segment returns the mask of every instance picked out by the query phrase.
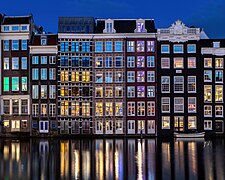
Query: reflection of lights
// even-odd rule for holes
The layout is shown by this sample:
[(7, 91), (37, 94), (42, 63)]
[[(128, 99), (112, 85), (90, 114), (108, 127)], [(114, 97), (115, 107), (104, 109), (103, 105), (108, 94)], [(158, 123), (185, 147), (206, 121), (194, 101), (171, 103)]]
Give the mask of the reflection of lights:
[(9, 157), (9, 147), (8, 146), (4, 146), (3, 150), (4, 160), (8, 159)]
[(63, 141), (65, 142), (61, 142), (60, 145), (60, 163), (61, 177), (67, 176), (68, 175), (69, 163), (68, 155), (69, 151), (69, 141)]
[(141, 179), (139, 180), (143, 179), (143, 166), (142, 155), (143, 157), (142, 150), (142, 145), (140, 140), (138, 140), (138, 151), (136, 156), (138, 169), (138, 175), (137, 179)]
[(12, 143), (11, 145), (12, 159), (17, 161), (18, 162), (20, 158), (20, 144), (18, 143)]
[(80, 165), (79, 167), (80, 163), (79, 156), (79, 151), (78, 150), (74, 150), (74, 157), (75, 161), (74, 159), (75, 163), (74, 161), (75, 165), (75, 173), (74, 171), (75, 175), (75, 179), (79, 179), (80, 169)]
[(96, 173), (98, 174), (98, 178), (96, 179), (102, 179), (104, 178), (103, 173), (104, 175), (104, 167), (103, 162), (104, 164), (103, 157), (103, 141), (99, 141), (101, 140), (97, 141), (96, 142), (96, 147), (97, 145), (96, 150), (96, 155), (95, 153), (96, 157)]
[(90, 151), (88, 150), (83, 150), (82, 155), (82, 168), (83, 172), (82, 170), (83, 179), (90, 179), (90, 171), (91, 167), (90, 163), (91, 163)]

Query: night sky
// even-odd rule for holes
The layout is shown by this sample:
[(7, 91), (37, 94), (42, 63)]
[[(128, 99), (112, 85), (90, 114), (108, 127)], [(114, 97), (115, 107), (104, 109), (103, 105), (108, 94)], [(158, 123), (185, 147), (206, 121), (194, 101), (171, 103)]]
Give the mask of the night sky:
[(39, 26), (43, 26), (46, 31), (56, 33), (57, 31), (57, 26), (58, 16), (92, 16), (98, 18), (142, 18), (155, 19), (156, 28), (168, 28), (175, 20), (180, 19), (188, 26), (192, 26), (204, 28), (205, 31), (210, 38), (225, 38), (225, 0), (190, 0), (186, 1), (178, 0), (129, 0), (71, 0), (20, 0), (1, 0), (0, 5), (0, 13), (3, 13), (7, 15), (25, 15), (32, 13), (34, 16), (35, 23)]

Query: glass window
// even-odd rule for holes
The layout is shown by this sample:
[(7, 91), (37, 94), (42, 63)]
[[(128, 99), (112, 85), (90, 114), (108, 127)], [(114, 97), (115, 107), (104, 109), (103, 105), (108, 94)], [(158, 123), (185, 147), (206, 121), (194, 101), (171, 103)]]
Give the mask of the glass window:
[(204, 130), (212, 130), (212, 120), (204, 120)]
[(68, 52), (69, 50), (69, 43), (67, 42), (61, 42), (60, 45), (60, 51), (63, 52)]
[(127, 82), (135, 82), (135, 72), (133, 71), (128, 71), (127, 74)]
[(137, 67), (145, 67), (145, 57), (143, 56), (137, 56)]
[(19, 58), (17, 58), (13, 57), (12, 60), (12, 69), (14, 70), (18, 70), (19, 68)]
[(115, 105), (115, 116), (123, 116), (123, 103), (121, 102), (116, 102)]
[(4, 77), (3, 91), (9, 91), (9, 77)]
[(145, 116), (145, 102), (137, 102), (137, 116)]
[(47, 56), (41, 56), (41, 64), (47, 64)]
[(204, 70), (204, 82), (212, 82), (212, 70)]
[(68, 71), (61, 71), (60, 76), (60, 81), (64, 82), (68, 82), (69, 80), (69, 75)]
[(215, 58), (215, 67), (218, 68), (223, 68), (223, 58)]
[(115, 44), (115, 52), (122, 52), (123, 50), (123, 42), (121, 41), (116, 41)]
[(161, 45), (161, 53), (164, 53), (162, 54), (166, 53), (170, 53), (170, 46), (168, 45)]
[(111, 56), (107, 56), (106, 58), (105, 56), (105, 67), (108, 68), (112, 68), (113, 62), (113, 61)]
[(113, 73), (111, 72), (105, 72), (105, 82), (108, 83), (112, 83), (113, 81)]
[(204, 102), (212, 102), (212, 86), (210, 85), (204, 85)]
[(12, 40), (12, 50), (19, 50), (19, 40)]
[(56, 85), (49, 85), (49, 98), (51, 99), (55, 99), (56, 97)]
[[(47, 115), (47, 104), (41, 104), (41, 115), (42, 117), (46, 117)], [(42, 127), (39, 129), (44, 129)]]
[(220, 48), (220, 42), (213, 42), (213, 48)]
[(183, 68), (184, 67), (183, 62), (183, 58), (174, 58), (174, 68), (177, 68), (175, 69), (179, 68)]
[(22, 77), (21, 81), (22, 80), (22, 82), (21, 82), (22, 84), (22, 91), (27, 91), (27, 77)]
[(196, 116), (188, 116), (188, 129), (197, 129), (197, 121)]
[(90, 72), (88, 71), (83, 71), (82, 74), (82, 81), (83, 83), (87, 83), (90, 82)]
[(127, 67), (131, 68), (135, 67), (135, 57), (133, 56), (128, 56), (127, 59)]
[(22, 50), (27, 50), (27, 40), (22, 40)]
[(103, 57), (96, 57), (95, 59), (96, 63), (95, 61), (95, 67), (98, 68), (102, 68), (103, 66)]
[(71, 105), (71, 116), (79, 116), (80, 114), (80, 109), (79, 102), (72, 102)]
[(128, 116), (135, 116), (135, 102), (127, 102), (127, 110)]
[(101, 102), (96, 102), (95, 111), (95, 116), (103, 116), (103, 103)]
[(170, 58), (161, 58), (161, 68), (164, 69), (169, 69), (170, 67)]
[(155, 82), (155, 71), (147, 71), (147, 82)]
[(155, 50), (155, 42), (153, 41), (147, 41), (147, 52), (154, 52)]
[(195, 113), (196, 111), (196, 97), (188, 97), (188, 112), (191, 113)]
[(68, 86), (61, 86), (60, 93), (61, 96), (69, 96), (69, 93)]
[(32, 59), (32, 64), (38, 64), (39, 63), (38, 60), (39, 62), (39, 57), (37, 56), (33, 56)]
[(112, 102), (106, 102), (105, 105), (105, 116), (113, 116), (113, 107)]
[(127, 89), (127, 97), (135, 97), (135, 86), (128, 86)]
[(173, 48), (174, 52), (175, 53), (183, 53), (183, 45), (175, 45), (173, 46), (174, 50)]
[(82, 42), (82, 52), (90, 52), (90, 42)]
[(105, 52), (112, 52), (112, 42), (110, 41), (106, 41), (105, 44)]
[(72, 87), (72, 96), (74, 96), (79, 97), (80, 95), (80, 91), (78, 87)]
[(216, 85), (215, 90), (215, 101), (218, 102), (223, 102), (223, 86), (221, 85)]
[(13, 99), (12, 102), (12, 113), (16, 115), (20, 114), (19, 113), (19, 100), (17, 99)]
[(123, 88), (120, 86), (116, 86), (115, 89), (115, 97), (118, 98), (123, 97)]
[(183, 114), (184, 110), (184, 98), (182, 97), (175, 97), (174, 100), (174, 112), (177, 113), (181, 113), (182, 112)]
[(21, 102), (21, 113), (24, 114), (28, 114), (28, 100), (26, 99), (22, 99)]
[(174, 93), (183, 93), (184, 91), (184, 77), (182, 76), (174, 76)]
[(56, 62), (56, 56), (49, 56), (49, 64), (55, 64)]
[(215, 116), (218, 117), (223, 117), (223, 105), (216, 105), (215, 108)]
[(170, 129), (170, 116), (162, 116), (162, 129)]
[(122, 62), (123, 64), (122, 57), (123, 56), (116, 56), (115, 59), (115, 67), (118, 68), (119, 68), (123, 66)]
[(147, 97), (155, 97), (155, 86), (147, 86)]
[(60, 63), (61, 66), (68, 66), (69, 65), (68, 56), (61, 56)]
[(188, 68), (196, 68), (196, 58), (194, 57), (188, 57)]
[(137, 22), (136, 25), (137, 31), (138, 33), (143, 32), (145, 32), (144, 23), (145, 22)]
[(212, 106), (210, 105), (205, 105), (204, 108), (204, 117), (212, 117)]
[(4, 31), (9, 31), (9, 26), (4, 26)]
[(56, 69), (54, 68), (49, 68), (49, 80), (56, 80)]
[(12, 91), (19, 91), (19, 77), (12, 77)]
[(137, 82), (145, 82), (145, 71), (137, 71)]
[(3, 100), (3, 113), (6, 114), (10, 114), (10, 100)]
[(115, 82), (118, 83), (122, 83), (123, 82), (123, 78), (122, 73), (123, 72), (117, 71), (115, 73)]
[(137, 97), (145, 97), (145, 86), (137, 86)]
[(79, 48), (79, 42), (71, 42), (71, 52), (79, 52), (80, 51)]
[(9, 70), (9, 58), (4, 58), (4, 70)]
[(103, 52), (103, 42), (99, 41), (95, 42), (95, 52)]
[(12, 26), (12, 31), (19, 31), (19, 26)]
[(41, 68), (41, 80), (47, 80), (47, 68)]
[(55, 117), (56, 115), (56, 104), (49, 104), (49, 116), (51, 117)]
[(137, 41), (137, 52), (144, 52), (145, 50), (145, 42), (143, 41)]
[(79, 67), (79, 57), (72, 57), (71, 59), (71, 63), (72, 67)]
[(164, 93), (169, 93), (170, 91), (170, 77), (168, 76), (162, 76), (161, 79), (161, 92)]
[(102, 98), (103, 96), (103, 87), (96, 87), (95, 90), (95, 97), (98, 98)]
[(32, 104), (32, 116), (37, 117), (39, 114), (39, 104)]
[(134, 46), (135, 48), (135, 42), (133, 41), (128, 41), (127, 44), (127, 52), (134, 52), (135, 50)]
[(196, 76), (188, 76), (188, 93), (195, 93), (196, 91)]
[(194, 44), (188, 44), (187, 47), (187, 52), (190, 53), (196, 53), (196, 45)]
[(105, 90), (105, 97), (108, 98), (112, 98), (113, 96), (113, 88), (111, 87), (106, 87)]
[(103, 83), (103, 73), (101, 72), (96, 72), (95, 77), (95, 82), (98, 83)]
[(27, 69), (27, 57), (22, 57), (21, 60), (21, 68), (23, 69)]
[(41, 99), (47, 99), (47, 85), (41, 85)]
[(38, 68), (33, 68), (32, 71), (32, 80), (38, 80), (39, 78)]
[(22, 25), (21, 28), (22, 31), (27, 31), (28, 29), (29, 28), (25, 25)]
[(72, 71), (71, 74), (71, 81), (74, 82), (79, 82), (80, 81), (79, 72), (80, 71)]
[(147, 104), (147, 116), (155, 116), (155, 102), (153, 101), (148, 101)]
[(161, 100), (161, 109), (162, 113), (169, 113), (170, 111), (170, 97), (162, 97)]
[(155, 57), (153, 56), (147, 56), (147, 67), (155, 67)]
[(39, 92), (38, 87), (40, 86), (36, 85), (32, 85), (32, 98), (34, 99), (38, 99), (39, 95)]
[(213, 67), (212, 66), (212, 58), (204, 58), (204, 67), (209, 68)]
[(82, 67), (89, 67), (90, 65), (90, 57), (82, 57)]
[(223, 81), (223, 71), (221, 70), (216, 70), (215, 73), (215, 79), (216, 83), (222, 83)]
[(9, 51), (9, 40), (4, 40), (3, 43), (3, 50), (5, 51)]

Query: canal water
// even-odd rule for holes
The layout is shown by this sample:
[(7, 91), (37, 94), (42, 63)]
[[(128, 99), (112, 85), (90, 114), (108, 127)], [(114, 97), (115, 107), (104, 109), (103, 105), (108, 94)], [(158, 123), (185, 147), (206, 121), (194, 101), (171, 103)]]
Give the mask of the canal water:
[(188, 179), (192, 180), (199, 179), (217, 179), (221, 180), (225, 179), (225, 139), (220, 139), (206, 140), (200, 139), (196, 140), (174, 139), (167, 140), (161, 139), (69, 139), (0, 139), (0, 179), (4, 180), (13, 179), (20, 180), (32, 179), (36, 180), (40, 179), (44, 180), (63, 179), (95, 179), (99, 180), (104, 179), (108, 180), (113, 179), (124, 179), (128, 180), (143, 179)]

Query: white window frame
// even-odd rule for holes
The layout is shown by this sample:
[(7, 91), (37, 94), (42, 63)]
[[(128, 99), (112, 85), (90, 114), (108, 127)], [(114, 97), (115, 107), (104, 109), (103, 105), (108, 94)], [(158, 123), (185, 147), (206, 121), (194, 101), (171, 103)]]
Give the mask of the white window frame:
[[(170, 113), (170, 97), (162, 97), (161, 100), (161, 112), (164, 113)], [(168, 108), (169, 106), (168, 111), (162, 110), (164, 109), (163, 106), (168, 106)], [(165, 103), (164, 99), (165, 100), (169, 101), (167, 102), (169, 103)]]
[[(212, 120), (204, 120), (204, 130), (212, 130), (212, 124)], [(207, 125), (207, 127), (205, 127), (205, 122)], [(211, 125), (209, 125), (210, 123)]]
[[(204, 117), (212, 117), (212, 105), (204, 105)], [(210, 114), (208, 115), (206, 115), (206, 112), (210, 112)], [(210, 107), (209, 111), (208, 109), (206, 110), (207, 107)]]
[[(174, 93), (184, 93), (184, 76), (174, 76)], [(175, 87), (177, 86), (175, 85), (182, 85), (182, 90), (177, 91)], [(178, 78), (180, 79), (181, 77), (182, 81), (183, 82), (176, 82), (177, 77)]]
[[(188, 97), (188, 113), (196, 113), (197, 111), (197, 104), (196, 99), (197, 101), (196, 97)], [(189, 107), (191, 104), (193, 105), (193, 109), (195, 109), (191, 111)], [(194, 100), (194, 103), (191, 103), (189, 102), (191, 101)]]
[[(161, 76), (161, 92), (164, 93), (170, 93), (170, 76)], [(162, 89), (163, 85), (168, 85), (169, 86), (169, 90), (167, 91), (163, 91), (163, 87)], [(163, 83), (162, 80), (163, 78), (167, 78), (169, 81), (169, 83)]]
[[(215, 117), (223, 117), (223, 105), (216, 105), (215, 107)], [(222, 112), (222, 114), (220, 115), (216, 115), (216, 112)], [(217, 110), (216, 108), (218, 107), (222, 107), (222, 109), (221, 110)]]
[[(170, 69), (170, 58), (164, 57), (165, 58), (161, 58), (161, 69)], [(163, 61), (165, 62), (168, 61), (168, 66), (163, 66), (162, 60)]]
[[(184, 113), (184, 102), (184, 98), (182, 97), (174, 97), (174, 113)], [(182, 100), (183, 102), (183, 103), (179, 104), (176, 104), (176, 100)], [(177, 110), (177, 108), (175, 107), (179, 106), (183, 107), (181, 109), (183, 110)]]

